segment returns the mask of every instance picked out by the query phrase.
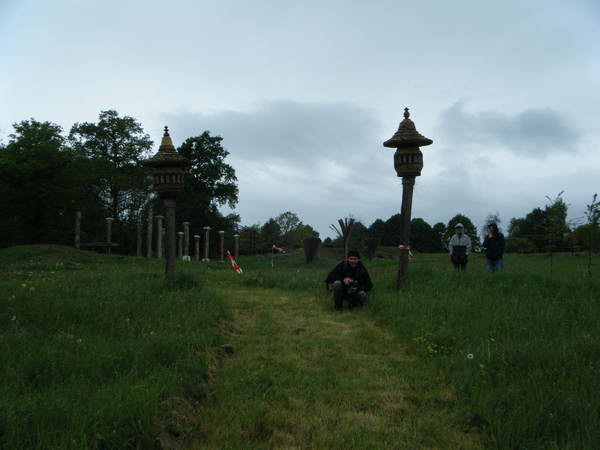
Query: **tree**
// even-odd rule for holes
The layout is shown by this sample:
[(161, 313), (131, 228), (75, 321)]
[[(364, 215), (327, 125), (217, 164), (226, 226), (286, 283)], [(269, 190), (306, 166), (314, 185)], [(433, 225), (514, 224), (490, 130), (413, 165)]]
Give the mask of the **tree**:
[(354, 248), (357, 249), (363, 247), (364, 241), (368, 236), (368, 230), (360, 221), (356, 221), (353, 226), (352, 233), (350, 237), (349, 246), (350, 249)]
[(527, 239), (535, 245), (537, 251), (539, 252), (548, 250), (552, 252), (566, 248), (566, 242), (565, 238), (568, 234), (570, 230), (566, 221), (568, 205), (564, 203), (562, 196), (563, 192), (561, 192), (553, 199), (546, 197), (550, 202), (542, 210), (539, 206), (535, 208), (523, 218), (512, 218), (508, 230), (510, 237), (522, 238)]
[(74, 124), (69, 135), (69, 140), (74, 150), (92, 160), (95, 177), (92, 187), (98, 199), (112, 217), (119, 221), (126, 221), (133, 223), (137, 221), (142, 208), (149, 198), (149, 183), (146, 169), (139, 164), (148, 154), (153, 144), (149, 136), (145, 134), (141, 125), (132, 117), (128, 116), (120, 117), (116, 111), (112, 110), (100, 111), (98, 123), (87, 122)]
[(266, 223), (262, 225), (260, 234), (261, 238), (262, 248), (263, 251), (270, 251), (272, 246), (279, 243), (281, 236), (281, 230), (279, 224), (274, 220), (276, 219), (270, 218)]
[(282, 234), (286, 234), (295, 230), (302, 224), (299, 218), (296, 214), (289, 211), (287, 211), (278, 215), (275, 219), (280, 228)]
[(368, 235), (373, 238), (377, 239), (378, 243), (381, 243), (384, 237), (385, 233), (385, 222), (381, 219), (376, 219), (368, 228)]
[(469, 218), (461, 214), (457, 214), (447, 223), (446, 231), (443, 236), (442, 240), (445, 247), (447, 250), (448, 243), (451, 237), (455, 231), (455, 226), (459, 223), (463, 224), (464, 229), (464, 233), (470, 238), (472, 247), (475, 252), (481, 247), (480, 240), (475, 227)]
[(441, 222), (437, 222), (432, 228), (432, 252), (440, 253), (445, 251), (444, 244), (442, 240), (446, 232), (446, 225)]
[(240, 234), (239, 241), (240, 239), (240, 253), (245, 254), (255, 254), (262, 246), (260, 240), (261, 228), (259, 224), (253, 224), (255, 225), (245, 226), (241, 227), (239, 234)]
[(223, 216), (219, 211), (219, 207), (226, 204), (232, 209), (238, 202), (238, 193), (237, 180), (234, 168), (224, 161), (230, 153), (220, 145), (223, 139), (219, 136), (211, 136), (209, 131), (205, 131), (198, 136), (187, 138), (178, 148), (178, 152), (191, 161), (191, 165), (185, 177), (184, 191), (177, 196), (177, 218), (178, 222), (190, 221), (195, 228), (194, 232), (200, 233), (202, 227), (208, 226), (215, 230), (232, 231), (238, 227), (239, 216), (235, 215)]
[(32, 118), (13, 125), (15, 132), (10, 135), (8, 144), (0, 149), (0, 187), (3, 193), (0, 197), (0, 217), (2, 246), (33, 243), (57, 243), (66, 244), (72, 242), (75, 212), (86, 197), (87, 177), (90, 173), (83, 159), (78, 157), (66, 144), (61, 127), (51, 122), (39, 122)]
[(400, 242), (400, 232), (402, 225), (402, 218), (401, 214), (395, 214), (386, 221), (384, 225), (384, 233), (381, 241), (382, 245), (391, 246), (398, 246)]
[(423, 218), (415, 218), (411, 220), (411, 233), (410, 240), (411, 238), (410, 247), (415, 250), (422, 252), (433, 252), (433, 229)]

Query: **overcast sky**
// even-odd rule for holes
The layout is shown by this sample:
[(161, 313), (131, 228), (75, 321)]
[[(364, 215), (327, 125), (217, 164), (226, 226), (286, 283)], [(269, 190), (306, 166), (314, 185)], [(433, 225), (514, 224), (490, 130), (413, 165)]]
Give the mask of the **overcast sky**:
[(563, 190), (572, 218), (582, 217), (585, 205), (600, 188), (600, 0), (409, 1), (261, 1), (39, 0), (0, 0), (0, 138), (5, 144), (15, 122), (31, 118), (55, 122), (68, 131), (74, 122), (96, 121), (101, 110), (111, 109), (137, 118), (158, 145), (163, 126), (168, 124), (175, 145), (205, 130), (221, 136), (239, 180), (239, 203), (235, 210), (246, 225), (262, 222), (290, 210), (325, 236), (332, 235), (328, 225), (350, 214), (368, 226), (377, 218), (387, 219), (401, 209), (401, 182), (393, 169), (393, 150), (381, 146), (397, 129), (404, 107), (408, 107), (419, 132), (435, 142), (424, 149), (424, 169), (414, 188), (413, 215), (433, 223), (447, 221), (458, 212), (468, 215), (479, 228), (489, 212), (498, 212), (505, 228), (512, 217), (521, 217)]

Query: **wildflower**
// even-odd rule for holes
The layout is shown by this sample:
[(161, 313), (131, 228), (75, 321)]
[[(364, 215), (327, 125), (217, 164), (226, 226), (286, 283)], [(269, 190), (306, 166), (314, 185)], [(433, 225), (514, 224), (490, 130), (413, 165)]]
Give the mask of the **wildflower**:
[(474, 359), (474, 355), (472, 353), (468, 353), (467, 355), (467, 359), (471, 360)]
[(77, 344), (81, 344), (82, 343), (82, 339), (80, 338), (79, 338), (76, 340)]
[(21, 287), (26, 288), (27, 286), (27, 284), (23, 283), (22, 282)]
[(16, 321), (17, 319), (17, 317), (13, 315), (11, 319), (11, 321)]

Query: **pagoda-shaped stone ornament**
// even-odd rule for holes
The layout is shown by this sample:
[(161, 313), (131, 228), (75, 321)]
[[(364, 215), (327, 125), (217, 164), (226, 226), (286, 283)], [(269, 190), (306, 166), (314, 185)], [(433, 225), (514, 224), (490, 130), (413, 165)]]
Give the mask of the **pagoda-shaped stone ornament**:
[(404, 119), (400, 123), (398, 130), (391, 138), (383, 143), (384, 147), (397, 148), (394, 157), (394, 166), (398, 177), (411, 176), (420, 176), (423, 166), (423, 156), (419, 147), (431, 145), (434, 141), (423, 136), (417, 131), (414, 123), (410, 118), (409, 108), (405, 108)]
[(410, 118), (409, 109), (405, 108), (404, 117), (396, 133), (388, 140), (383, 143), (383, 147), (395, 148), (394, 161), (394, 167), (398, 177), (402, 177), (403, 191), (401, 211), (402, 227), (400, 231), (401, 243), (400, 248), (399, 267), (397, 277), (397, 288), (404, 288), (408, 281), (408, 265), (410, 249), (410, 228), (413, 190), (416, 177), (421, 175), (423, 167), (423, 157), (420, 147), (430, 145), (434, 142), (430, 139), (425, 137), (418, 132), (414, 123)]
[(152, 169), (152, 173), (153, 187), (158, 196), (164, 200), (166, 225), (165, 242), (166, 265), (165, 274), (167, 281), (172, 281), (174, 276), (174, 270), (176, 257), (175, 202), (176, 194), (184, 190), (184, 179), (187, 168), (191, 165), (191, 162), (176, 151), (168, 131), (168, 127), (165, 126), (165, 131), (158, 152), (152, 157), (141, 164)]
[(153, 188), (161, 199), (170, 199), (175, 197), (177, 193), (183, 191), (184, 187), (184, 176), (191, 163), (188, 159), (178, 153), (173, 144), (166, 125), (164, 133), (158, 152), (151, 158), (142, 163), (144, 166), (152, 168)]

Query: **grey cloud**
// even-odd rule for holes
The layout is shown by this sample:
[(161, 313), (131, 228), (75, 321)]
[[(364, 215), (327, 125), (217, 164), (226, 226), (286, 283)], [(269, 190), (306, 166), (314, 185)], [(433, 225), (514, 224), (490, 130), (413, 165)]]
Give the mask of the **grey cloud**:
[(359, 151), (366, 149), (378, 141), (377, 131), (379, 124), (371, 111), (349, 103), (301, 103), (290, 101), (273, 101), (260, 103), (255, 109), (247, 111), (219, 111), (211, 114), (183, 112), (163, 116), (181, 136), (195, 136), (207, 128), (213, 134), (220, 134), (224, 139), (223, 144), (233, 156), (254, 161), (284, 162), (287, 164), (308, 163), (322, 157), (343, 160)]
[(562, 114), (549, 108), (531, 108), (512, 115), (498, 111), (490, 110), (475, 112), (468, 112), (465, 107), (465, 100), (460, 100), (441, 113), (437, 130), (442, 140), (446, 142), (450, 147), (460, 150), (470, 147), (478, 147), (489, 150), (499, 147), (520, 156), (541, 159), (555, 153), (575, 153), (577, 145), (581, 138), (580, 134), (573, 128), (566, 117)]

